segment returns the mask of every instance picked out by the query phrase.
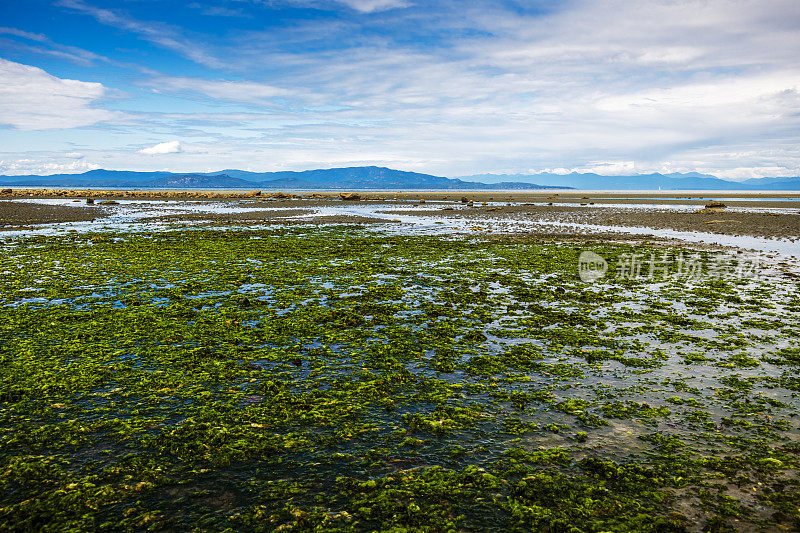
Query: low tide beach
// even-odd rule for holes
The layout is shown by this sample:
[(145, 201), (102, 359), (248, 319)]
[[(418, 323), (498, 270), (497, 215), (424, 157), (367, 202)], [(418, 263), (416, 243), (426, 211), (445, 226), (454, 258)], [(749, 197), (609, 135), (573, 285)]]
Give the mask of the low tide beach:
[[(780, 240), (788, 250), (800, 235), (800, 193), (681, 192), (566, 192), (560, 191), (514, 192), (480, 191), (457, 192), (358, 192), (353, 199), (343, 200), (340, 192), (180, 191), (155, 191), (18, 189), (0, 198), (0, 231), (29, 230), (40, 232), (124, 228), (129, 224), (152, 224), (163, 228), (173, 224), (213, 225), (306, 224), (352, 223), (396, 226), (392, 231), (453, 233), (472, 232), (548, 236), (635, 235), (644, 238), (684, 235), (689, 241), (723, 245), (738, 242), (724, 236), (754, 238), (747, 242)], [(706, 208), (709, 202), (721, 202), (723, 207)]]
[(800, 528), (800, 384), (799, 195), (679, 194), (436, 192), (427, 193), (75, 191), (13, 191), (0, 198), (0, 358), (1, 467), (0, 529), (11, 530), (492, 531), (785, 531)]

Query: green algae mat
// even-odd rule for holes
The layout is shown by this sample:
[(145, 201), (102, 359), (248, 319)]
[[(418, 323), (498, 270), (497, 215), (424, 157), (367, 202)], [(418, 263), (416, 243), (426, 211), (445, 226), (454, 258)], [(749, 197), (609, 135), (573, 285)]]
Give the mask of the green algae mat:
[(609, 279), (586, 285), (577, 276), (578, 255), (587, 248), (612, 261), (621, 254), (650, 253), (648, 246), (561, 244), (511, 239), (387, 236), (356, 227), (240, 231), (199, 230), (144, 234), (92, 234), (5, 241), (0, 248), (0, 530), (9, 531), (308, 531), (660, 531), (795, 530), (800, 528), (800, 446), (797, 415), (800, 402), (800, 289), (785, 278), (690, 280)]

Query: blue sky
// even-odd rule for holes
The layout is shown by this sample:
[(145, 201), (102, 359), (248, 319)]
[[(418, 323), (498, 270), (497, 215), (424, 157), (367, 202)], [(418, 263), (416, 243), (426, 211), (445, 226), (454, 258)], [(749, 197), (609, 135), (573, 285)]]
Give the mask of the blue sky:
[(800, 174), (800, 3), (795, 0), (605, 0), (565, 2), (365, 0), (233, 0), (210, 2), (62, 0), (0, 3), (0, 174), (79, 172), (95, 168), (144, 170), (209, 171), (230, 168), (264, 171), (373, 164), (449, 176), (476, 174), (593, 171), (603, 174), (701, 171), (733, 179)]

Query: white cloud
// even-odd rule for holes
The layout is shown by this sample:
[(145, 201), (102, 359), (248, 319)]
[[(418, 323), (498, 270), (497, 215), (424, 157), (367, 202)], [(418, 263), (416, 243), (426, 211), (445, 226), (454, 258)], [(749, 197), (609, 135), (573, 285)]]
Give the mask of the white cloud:
[(57, 78), (38, 68), (0, 59), (0, 124), (6, 124), (20, 130), (62, 129), (88, 126), (120, 117), (121, 114), (102, 109), (91, 107), (94, 102), (106, 96), (107, 89), (99, 83)]
[(535, 172), (546, 172), (556, 174), (568, 174), (573, 172), (584, 173), (592, 173), (609, 176), (618, 175), (627, 175), (639, 173), (635, 161), (610, 161), (606, 162), (592, 162), (578, 167), (570, 168), (559, 168), (538, 170)]
[(338, 0), (353, 9), (363, 13), (368, 13), (384, 11), (391, 9), (409, 7), (412, 3), (402, 0)]
[(137, 152), (140, 153), (150, 155), (154, 155), (178, 153), (183, 152), (182, 147), (179, 141), (168, 141), (144, 148)]
[(800, 82), (800, 75), (793, 73), (779, 73), (761, 74), (751, 76), (745, 75), (720, 77), (712, 82), (700, 83), (689, 83), (664, 89), (649, 90), (644, 92), (606, 97), (598, 101), (598, 108), (613, 112), (634, 110), (640, 112), (650, 109), (662, 109), (669, 112), (683, 110), (694, 110), (734, 106), (741, 110), (743, 105), (748, 109), (761, 109), (770, 112), (764, 105), (768, 99), (785, 96), (792, 92), (796, 97)]
[(24, 175), (33, 174), (44, 175), (62, 173), (81, 173), (90, 170), (101, 168), (96, 164), (81, 160), (64, 161), (57, 157), (51, 159), (39, 157), (37, 158), (17, 158), (13, 160), (0, 159), (0, 175)]
[(721, 169), (711, 173), (721, 178), (736, 181), (740, 181), (753, 178), (772, 177), (793, 177), (798, 176), (798, 168), (792, 169), (780, 166), (765, 165), (756, 167), (744, 167)]

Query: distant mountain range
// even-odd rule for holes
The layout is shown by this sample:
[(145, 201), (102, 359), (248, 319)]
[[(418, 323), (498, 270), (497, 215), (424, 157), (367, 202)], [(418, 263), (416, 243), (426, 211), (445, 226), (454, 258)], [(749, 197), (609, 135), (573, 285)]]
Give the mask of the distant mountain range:
[(686, 173), (603, 176), (594, 173), (484, 174), (450, 178), (373, 166), (309, 170), (305, 171), (253, 172), (231, 169), (205, 173), (175, 173), (162, 171), (148, 172), (120, 171), (98, 169), (78, 174), (0, 176), (0, 187), (83, 187), (237, 189), (295, 190), (300, 189), (436, 189), (452, 190), (477, 189), (503, 190), (526, 190), (552, 188), (643, 190), (777, 190), (800, 190), (800, 177), (778, 178), (769, 177), (752, 179), (740, 182), (724, 180), (708, 174)]
[(534, 181), (554, 187), (566, 186), (579, 189), (634, 190), (724, 190), (787, 190), (800, 191), (800, 177), (774, 177), (754, 178), (739, 182), (724, 180), (711, 175), (694, 172), (686, 173), (623, 175), (609, 176), (590, 173), (572, 173), (566, 174), (541, 173), (535, 174), (483, 174), (460, 177), (464, 180), (509, 181)]
[(189, 173), (116, 171), (99, 169), (77, 174), (70, 174), (10, 176), (0, 176), (0, 185), (22, 187), (28, 186), (45, 187), (109, 187), (132, 188), (190, 188), (273, 189), (457, 189), (516, 189), (525, 190), (548, 188), (531, 182), (515, 182), (483, 183), (396, 170), (380, 167), (370, 166), (311, 170), (299, 172), (290, 171), (261, 173), (229, 169), (210, 173)]

